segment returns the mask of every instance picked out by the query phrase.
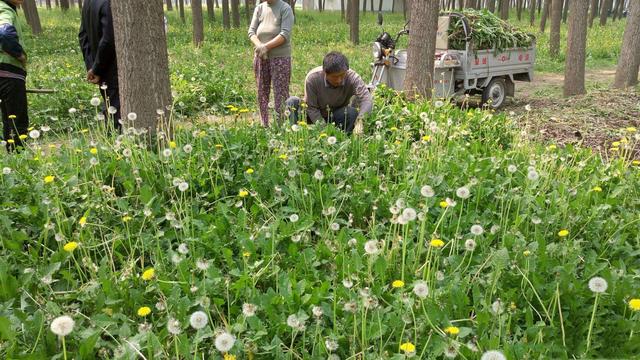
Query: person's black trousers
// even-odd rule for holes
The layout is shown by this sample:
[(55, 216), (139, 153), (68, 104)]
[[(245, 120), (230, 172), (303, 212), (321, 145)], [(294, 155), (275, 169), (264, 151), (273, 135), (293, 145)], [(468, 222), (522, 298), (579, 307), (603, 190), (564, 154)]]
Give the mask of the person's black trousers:
[(7, 150), (11, 151), (23, 146), (20, 135), (27, 135), (27, 130), (29, 126), (28, 109), (26, 89), (26, 85), (25, 81), (19, 79), (5, 78), (0, 78), (0, 111), (2, 112), (3, 126), (3, 138), (7, 143)]
[[(101, 87), (100, 91), (103, 98), (105, 106), (103, 112), (106, 120), (113, 120), (114, 129), (121, 131), (121, 125), (119, 121), (122, 117), (118, 83), (118, 77), (117, 70), (111, 68), (101, 79)], [(110, 106), (114, 107), (118, 111), (114, 114), (108, 114), (108, 107)], [(106, 86), (106, 89), (102, 89), (102, 86)]]
[[(346, 106), (341, 108), (333, 110), (329, 115), (329, 119), (325, 119), (326, 122), (332, 123), (337, 127), (349, 134), (353, 132), (358, 115), (358, 111), (354, 108), (350, 106)], [(292, 123), (296, 123), (299, 121), (300, 113), (299, 111), (301, 103), (301, 98), (292, 95), (286, 102), (286, 106), (289, 113), (289, 118)], [(307, 121), (309, 120), (307, 116)]]

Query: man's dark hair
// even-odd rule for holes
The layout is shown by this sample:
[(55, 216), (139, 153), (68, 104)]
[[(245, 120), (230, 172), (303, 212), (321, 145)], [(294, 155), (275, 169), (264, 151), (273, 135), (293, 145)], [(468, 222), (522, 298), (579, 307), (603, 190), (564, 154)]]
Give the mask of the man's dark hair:
[(349, 70), (349, 62), (345, 55), (339, 52), (329, 52), (324, 58), (323, 63), (323, 69), (325, 73), (330, 74), (337, 73)]

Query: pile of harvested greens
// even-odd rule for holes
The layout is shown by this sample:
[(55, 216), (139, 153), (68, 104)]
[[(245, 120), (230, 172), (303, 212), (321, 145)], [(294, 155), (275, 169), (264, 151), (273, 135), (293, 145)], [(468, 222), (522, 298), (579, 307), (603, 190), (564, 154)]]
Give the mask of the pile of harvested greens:
[[(481, 11), (470, 9), (466, 9), (461, 13), (466, 17), (471, 33), (471, 47), (475, 50), (480, 50), (493, 49), (499, 51), (509, 48), (529, 48), (535, 40), (535, 36), (531, 34), (521, 31), (506, 21), (502, 20), (492, 13), (485, 10)], [(465, 50), (465, 33), (461, 17), (452, 16), (449, 28), (449, 49)]]

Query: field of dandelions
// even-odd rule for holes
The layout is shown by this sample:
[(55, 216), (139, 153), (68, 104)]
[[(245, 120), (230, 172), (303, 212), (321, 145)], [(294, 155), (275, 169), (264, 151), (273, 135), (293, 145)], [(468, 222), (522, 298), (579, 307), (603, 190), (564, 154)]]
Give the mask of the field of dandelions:
[[(142, 133), (132, 129), (119, 136), (108, 135), (95, 119), (100, 102), (71, 68), (81, 68), (77, 54), (59, 61), (73, 63), (48, 68), (65, 75), (60, 102), (37, 98), (25, 152), (0, 157), (0, 358), (7, 359), (509, 359), (634, 358), (640, 351), (640, 162), (632, 157), (640, 139), (635, 127), (622, 128), (606, 160), (584, 149), (529, 142), (526, 132), (504, 115), (437, 102), (406, 103), (386, 90), (381, 90), (363, 136), (349, 137), (329, 125), (287, 124), (267, 130), (246, 124), (245, 102), (227, 92), (202, 99), (207, 90), (175, 77), (177, 136), (149, 145)], [(215, 98), (220, 110), (234, 114), (239, 124), (186, 124), (180, 111), (194, 104), (206, 104)], [(234, 88), (234, 78), (214, 86)]]

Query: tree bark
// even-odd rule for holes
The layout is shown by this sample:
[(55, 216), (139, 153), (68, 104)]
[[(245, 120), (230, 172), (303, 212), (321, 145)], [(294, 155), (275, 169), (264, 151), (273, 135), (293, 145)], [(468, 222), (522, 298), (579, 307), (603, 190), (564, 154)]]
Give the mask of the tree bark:
[(501, 0), (500, 17), (500, 18), (504, 20), (508, 20), (509, 16), (509, 12), (510, 0)]
[(563, 92), (565, 97), (582, 94), (586, 94), (585, 83), (585, 69), (586, 47), (589, 3), (586, 1), (575, 0), (569, 2), (569, 10), (570, 14), (568, 28), (567, 52), (566, 56), (564, 86)]
[(522, 18), (523, 0), (518, 0), (517, 3), (517, 18), (519, 22)]
[(231, 7), (233, 26), (235, 28), (239, 28), (240, 26), (240, 19), (239, 4), (239, 0), (231, 0)]
[(419, 1), (412, 1), (412, 17), (413, 25), (409, 36), (408, 57), (408, 61), (404, 89), (410, 98), (419, 95), (423, 97), (430, 97), (433, 83), (435, 46), (439, 12), (439, 4), (438, 0), (421, 0)]
[(203, 18), (202, 7), (202, 0), (191, 0), (192, 13), (193, 31), (193, 41), (195, 46), (199, 48), (204, 40)]
[(230, 29), (230, 17), (229, 0), (222, 0), (222, 7), (223, 27), (225, 29)]
[(616, 74), (613, 87), (622, 89), (628, 87), (635, 86), (638, 82), (638, 73), (640, 69), (640, 0), (630, 0), (629, 5), (629, 12), (625, 29), (621, 51), (617, 67)]
[(382, 12), (383, 6), (383, 4), (384, 0), (379, 0), (378, 11), (378, 12)]
[(551, 19), (550, 39), (549, 41), (550, 49), (550, 53), (551, 57), (556, 58), (559, 56), (560, 48), (560, 32), (562, 16), (562, 10), (563, 0), (552, 0)]
[(612, 3), (612, 0), (601, 0), (600, 19), (600, 26), (605, 26), (607, 21), (608, 15), (608, 11)]
[(23, 9), (25, 13), (29, 12), (28, 20), (30, 26), (32, 30), (33, 35), (38, 35), (42, 33), (42, 28), (35, 0), (26, 0), (23, 4)]
[(51, 0), (46, 0), (46, 7), (48, 10), (52, 9), (52, 7)]
[(215, 21), (215, 17), (214, 4), (213, 0), (206, 0), (207, 8), (208, 21), (213, 22)]
[(69, 4), (69, 0), (60, 0), (60, 6), (63, 11), (67, 11), (68, 10), (70, 6)]
[[(173, 11), (173, 5), (172, 0), (166, 0), (166, 3), (167, 11)], [(83, 0), (79, 0), (81, 1)]]
[(534, 0), (529, 0), (531, 1), (530, 6), (530, 25), (532, 28), (535, 24), (535, 21), (536, 1)]
[(163, 0), (128, 1), (122, 0), (116, 0), (111, 3), (113, 16), (121, 108), (123, 114), (136, 113), (137, 117), (134, 124), (124, 116), (125, 126), (133, 126), (147, 129), (153, 134), (159, 129), (170, 135), (169, 118), (167, 112), (171, 104), (171, 97), (169, 75), (167, 45), (163, 19)]
[[(568, 13), (570, 4), (570, 0), (564, 0), (562, 22), (566, 24), (567, 22)], [(588, 2), (587, 3), (588, 5)]]
[[(255, 2), (248, 0), (247, 1), (246, 5), (245, 3), (246, 13), (246, 18), (247, 24), (250, 24), (253, 14), (255, 5)], [(294, 8), (293, 6), (292, 9)], [(295, 12), (294, 15), (295, 17)]]
[(546, 27), (546, 22), (550, 12), (551, 2), (553, 0), (544, 0), (544, 7), (542, 13), (540, 25), (540, 32), (544, 34)]
[(351, 19), (350, 24), (350, 38), (351, 42), (355, 45), (359, 45), (359, 0), (350, 0), (351, 5), (350, 10)]
[(185, 15), (184, 4), (184, 0), (179, 0), (179, 11), (181, 20), (184, 24), (186, 22)]
[(344, 20), (345, 18), (345, 0), (341, 0), (341, 19)]
[(589, 19), (589, 27), (591, 27), (593, 26), (593, 22), (596, 17), (598, 13), (598, 0), (591, 0), (590, 10)]
[(494, 13), (496, 8), (495, 5), (495, 0), (488, 0), (487, 9), (489, 12)]

